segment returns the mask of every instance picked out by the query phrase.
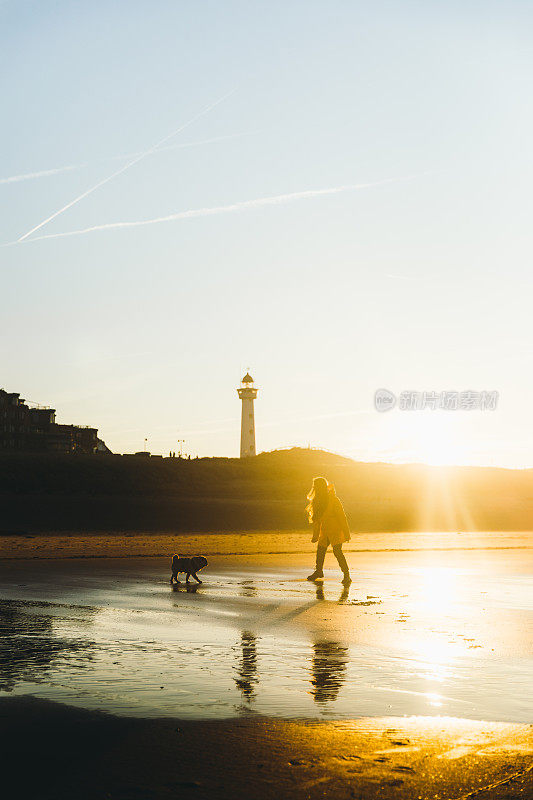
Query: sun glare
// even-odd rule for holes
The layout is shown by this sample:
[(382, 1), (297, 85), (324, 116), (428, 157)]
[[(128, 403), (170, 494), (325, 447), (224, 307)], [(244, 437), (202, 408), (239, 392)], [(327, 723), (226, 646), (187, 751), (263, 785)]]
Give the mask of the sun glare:
[(458, 601), (458, 570), (448, 567), (428, 566), (420, 569), (417, 596), (417, 600), (426, 613), (438, 616), (439, 619), (445, 616)]
[(433, 465), (461, 465), (468, 462), (468, 454), (463, 437), (459, 438), (457, 429), (452, 418), (444, 412), (424, 412), (409, 414), (409, 412), (402, 412), (402, 423), (404, 444), (406, 451), (411, 453), (410, 459)]
[[(443, 629), (428, 630), (427, 626), (423, 626), (423, 631), (409, 638), (408, 646), (417, 660), (420, 677), (430, 684), (438, 684), (444, 682), (450, 675), (453, 661), (465, 651), (465, 643), (455, 637), (451, 640), (445, 624)], [(434, 566), (425, 566), (416, 571), (415, 578), (416, 586), (414, 599), (420, 613), (443, 623), (460, 601), (460, 577), (457, 569)], [(437, 707), (441, 705), (440, 695), (432, 686), (426, 694), (430, 704)]]

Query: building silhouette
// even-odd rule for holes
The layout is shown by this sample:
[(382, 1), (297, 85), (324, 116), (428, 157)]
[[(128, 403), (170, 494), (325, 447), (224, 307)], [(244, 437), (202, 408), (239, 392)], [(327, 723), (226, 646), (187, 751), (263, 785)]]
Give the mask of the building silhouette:
[(55, 423), (55, 409), (47, 407), (28, 405), (19, 393), (9, 393), (0, 388), (0, 450), (6, 450), (32, 452), (53, 452), (94, 454), (98, 452), (110, 452), (106, 446), (98, 437), (96, 428)]

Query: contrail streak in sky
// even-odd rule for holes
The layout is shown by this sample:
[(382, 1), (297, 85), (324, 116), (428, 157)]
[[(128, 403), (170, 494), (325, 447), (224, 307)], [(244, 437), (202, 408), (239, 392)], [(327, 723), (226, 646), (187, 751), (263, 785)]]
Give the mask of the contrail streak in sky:
[(420, 175), (414, 175), (395, 178), (385, 179), (373, 182), (345, 185), (329, 188), (303, 191), (253, 199), (222, 206), (198, 208), (179, 212), (151, 219), (136, 221), (115, 222), (97, 225), (82, 229), (60, 233), (44, 235), (34, 237), (29, 241), (35, 241), (46, 239), (61, 238), (80, 235), (102, 230), (137, 227), (184, 219), (210, 216), (273, 205), (277, 205), (304, 199), (337, 194), (394, 183), (411, 179)]
[[(0, 185), (35, 179), (42, 177), (52, 176), (67, 171), (75, 171), (91, 165), (91, 163), (99, 163), (114, 160), (130, 159), (142, 154), (139, 151), (131, 153), (105, 157), (94, 162), (87, 162), (74, 165), (68, 165), (60, 167), (12, 176), (4, 178), (0, 178)], [(236, 133), (195, 141), (175, 144), (157, 148), (153, 151), (154, 153), (199, 146), (252, 135), (252, 131), (248, 132)]]
[(0, 184), (6, 184), (19, 182), (57, 174), (67, 171), (70, 171), (80, 169), (83, 165), (70, 165), (61, 167), (17, 175), (4, 178), (0, 178)]
[(150, 148), (139, 155), (119, 169), (93, 186), (64, 206), (51, 215), (20, 237), (17, 241), (19, 243), (25, 240), (33, 233), (92, 193), (99, 188), (127, 170), (155, 151), (164, 143), (175, 136), (201, 117), (206, 114), (222, 102), (236, 90), (233, 90), (202, 110), (185, 123), (171, 133), (160, 140)]

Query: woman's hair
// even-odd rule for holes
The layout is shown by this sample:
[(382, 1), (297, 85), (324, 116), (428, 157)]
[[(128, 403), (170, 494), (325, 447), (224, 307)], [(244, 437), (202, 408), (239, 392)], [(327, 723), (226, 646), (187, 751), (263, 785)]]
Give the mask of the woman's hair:
[(327, 480), (323, 477), (314, 477), (313, 484), (307, 498), (309, 502), (306, 508), (310, 523), (312, 523), (320, 521), (328, 503), (329, 497), (329, 485)]

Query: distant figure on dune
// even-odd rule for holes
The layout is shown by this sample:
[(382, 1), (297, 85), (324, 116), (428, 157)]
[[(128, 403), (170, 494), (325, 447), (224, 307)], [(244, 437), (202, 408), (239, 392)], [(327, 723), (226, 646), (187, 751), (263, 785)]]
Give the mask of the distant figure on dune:
[(333, 552), (343, 573), (343, 585), (349, 585), (351, 581), (348, 565), (342, 550), (342, 543), (350, 540), (349, 528), (345, 513), (341, 502), (336, 495), (334, 486), (328, 483), (324, 477), (314, 477), (312, 489), (307, 496), (309, 503), (306, 508), (310, 522), (313, 526), (313, 534), (312, 541), (317, 542), (316, 563), (315, 571), (306, 580), (314, 581), (323, 579), (323, 568), (325, 556), (328, 546), (332, 545)]

